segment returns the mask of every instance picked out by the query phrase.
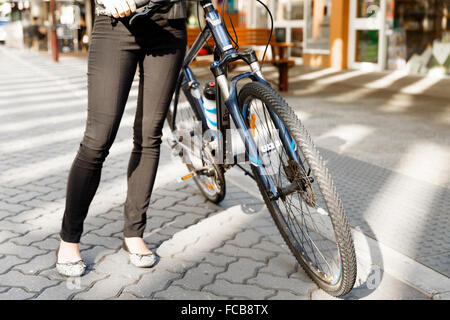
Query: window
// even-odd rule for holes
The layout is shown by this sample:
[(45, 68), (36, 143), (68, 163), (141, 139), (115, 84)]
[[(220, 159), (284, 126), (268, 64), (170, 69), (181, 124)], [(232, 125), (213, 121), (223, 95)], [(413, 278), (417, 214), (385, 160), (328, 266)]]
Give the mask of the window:
[(313, 53), (315, 52), (322, 53), (329, 53), (330, 18), (331, 14), (331, 0), (308, 0), (306, 3), (306, 12), (305, 19), (306, 17), (305, 47), (305, 51)]

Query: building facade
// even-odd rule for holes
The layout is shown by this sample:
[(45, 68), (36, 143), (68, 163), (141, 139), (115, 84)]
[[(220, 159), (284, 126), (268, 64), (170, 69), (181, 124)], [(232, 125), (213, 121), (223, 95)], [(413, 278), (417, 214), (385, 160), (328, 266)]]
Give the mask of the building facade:
[[(450, 74), (450, 0), (262, 0), (272, 12), (276, 41), (294, 44), (289, 50), (290, 58), (301, 64), (320, 67), (331, 67), (339, 69), (390, 70), (405, 70), (411, 73), (425, 74), (431, 72)], [(60, 51), (65, 52), (87, 51), (94, 17), (92, 13), (93, 0), (56, 0), (56, 20)], [(11, 5), (11, 21), (20, 21), (23, 29), (23, 43), (29, 43), (26, 29), (36, 23), (50, 31), (51, 21), (49, 0), (0, 0)], [(255, 0), (228, 0), (228, 11), (235, 26), (247, 28), (269, 28), (271, 24), (267, 10)], [(201, 8), (197, 10), (197, 3), (188, 2), (188, 27), (198, 27), (197, 12), (200, 12), (200, 22), (204, 25)], [(224, 0), (213, 0), (220, 12), (223, 8)], [(42, 50), (48, 48), (48, 37), (39, 44)], [(21, 26), (15, 26), (15, 30), (20, 30)], [(38, 21), (32, 21), (36, 16)]]
[[(266, 0), (265, 2), (274, 15), (275, 35), (277, 41), (292, 42), (294, 46), (290, 53), (291, 57), (306, 65), (344, 69), (348, 68), (370, 70), (405, 70), (411, 73), (425, 74), (431, 72), (450, 74), (450, 0)], [(270, 21), (266, 12), (256, 1), (236, 0), (235, 6), (243, 17), (239, 21), (245, 21), (246, 27), (270, 27)]]

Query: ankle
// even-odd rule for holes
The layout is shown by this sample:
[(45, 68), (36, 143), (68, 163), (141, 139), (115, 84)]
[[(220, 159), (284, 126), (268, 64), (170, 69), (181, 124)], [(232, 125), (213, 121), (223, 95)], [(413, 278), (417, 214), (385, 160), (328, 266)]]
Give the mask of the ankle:
[(58, 250), (58, 254), (57, 256), (58, 262), (63, 263), (75, 262), (81, 260), (81, 257), (79, 249), (79, 244), (77, 243), (71, 243), (61, 240)]

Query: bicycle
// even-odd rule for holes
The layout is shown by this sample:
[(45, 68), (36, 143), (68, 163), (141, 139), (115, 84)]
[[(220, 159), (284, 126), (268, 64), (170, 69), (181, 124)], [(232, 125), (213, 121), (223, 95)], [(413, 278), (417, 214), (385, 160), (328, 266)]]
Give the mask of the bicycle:
[[(236, 165), (254, 179), (269, 211), (280, 233), (298, 262), (317, 285), (332, 296), (343, 296), (352, 290), (356, 279), (356, 258), (353, 241), (343, 206), (329, 173), (309, 134), (292, 109), (264, 78), (259, 61), (254, 50), (237, 51), (233, 40), (211, 0), (197, 0), (204, 10), (206, 25), (186, 55), (176, 87), (172, 104), (166, 118), (173, 135), (172, 148), (185, 162), (190, 172), (180, 180), (193, 178), (203, 195), (211, 202), (218, 203), (225, 198), (225, 172)], [(208, 98), (200, 91), (200, 84), (189, 66), (211, 37), (215, 40), (214, 61), (209, 67), (216, 81), (207, 85), (215, 90), (215, 106), (207, 105)], [(233, 127), (237, 130), (245, 148), (244, 161), (250, 163), (251, 173), (238, 162), (239, 155), (230, 152), (232, 140), (227, 134)], [(150, 16), (160, 9), (166, 11), (179, 0), (151, 0), (143, 12), (136, 14), (136, 18), (140, 16)], [(228, 67), (230, 63), (241, 59), (250, 67), (250, 71), (228, 79)], [(180, 103), (181, 91), (187, 103)], [(242, 80), (248, 81), (243, 85), (239, 85)]]

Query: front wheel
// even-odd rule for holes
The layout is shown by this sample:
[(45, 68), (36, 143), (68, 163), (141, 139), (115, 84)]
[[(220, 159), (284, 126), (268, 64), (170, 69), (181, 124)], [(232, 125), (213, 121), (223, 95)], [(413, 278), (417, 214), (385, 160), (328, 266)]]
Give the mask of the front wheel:
[[(252, 170), (269, 211), (282, 236), (299, 263), (318, 286), (333, 296), (341, 296), (347, 294), (353, 287), (356, 277), (356, 257), (351, 234), (343, 206), (329, 173), (310, 136), (296, 115), (279, 94), (269, 87), (256, 82), (245, 84), (239, 94), (239, 104), (248, 127), (259, 150), (260, 158), (269, 178), (282, 196), (276, 200), (264, 186), (263, 177), (258, 175), (256, 169), (252, 164)], [(286, 144), (286, 136), (293, 140)]]

